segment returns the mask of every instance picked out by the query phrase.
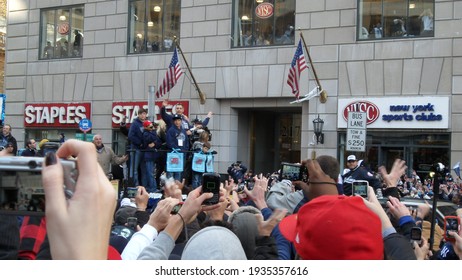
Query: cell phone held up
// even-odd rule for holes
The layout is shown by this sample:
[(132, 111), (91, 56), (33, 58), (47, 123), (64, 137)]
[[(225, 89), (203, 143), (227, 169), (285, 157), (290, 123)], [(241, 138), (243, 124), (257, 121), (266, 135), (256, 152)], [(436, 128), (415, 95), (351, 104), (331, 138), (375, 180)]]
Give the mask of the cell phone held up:
[(202, 177), (202, 193), (213, 193), (213, 197), (204, 201), (203, 204), (206, 205), (211, 205), (216, 204), (219, 202), (220, 192), (220, 175), (217, 173), (204, 173)]
[(308, 171), (306, 167), (306, 166), (296, 163), (292, 163), (282, 162), (281, 165), (279, 177), (279, 181), (283, 180), (298, 181), (308, 182)]
[(368, 196), (368, 188), (369, 184), (368, 181), (362, 180), (356, 180), (352, 182), (352, 195), (356, 195), (357, 194), (364, 198), (367, 198)]
[(422, 229), (419, 227), (412, 227), (410, 233), (410, 241), (412, 242), (416, 241), (417, 243), (417, 244), (421, 245), (422, 241)]
[(457, 233), (459, 233), (460, 227), (460, 218), (457, 216), (445, 216), (444, 219), (444, 239), (447, 241), (455, 241), (455, 239), (451, 236), (449, 234), (450, 231)]

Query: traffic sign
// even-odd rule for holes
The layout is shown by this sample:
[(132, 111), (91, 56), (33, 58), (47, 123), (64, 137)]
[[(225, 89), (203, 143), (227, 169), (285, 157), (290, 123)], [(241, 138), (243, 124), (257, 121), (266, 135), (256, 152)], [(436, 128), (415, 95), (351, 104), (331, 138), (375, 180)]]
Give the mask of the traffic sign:
[(359, 151), (364, 152), (366, 144), (366, 127), (367, 121), (365, 112), (348, 112), (348, 124), (346, 144), (346, 151)]
[(89, 119), (83, 118), (85, 119), (81, 119), (79, 123), (79, 129), (83, 132), (85, 133), (91, 130), (92, 128), (92, 123)]

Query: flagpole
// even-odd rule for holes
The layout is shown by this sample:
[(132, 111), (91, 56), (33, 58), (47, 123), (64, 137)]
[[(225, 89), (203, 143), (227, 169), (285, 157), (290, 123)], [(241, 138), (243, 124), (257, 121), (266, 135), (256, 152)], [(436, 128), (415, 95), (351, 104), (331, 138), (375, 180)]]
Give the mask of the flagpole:
[(310, 64), (318, 87), (319, 87), (320, 95), (320, 99), (321, 103), (325, 103), (327, 100), (327, 92), (324, 90), (323, 90), (318, 77), (315, 69), (309, 52), (307, 46), (302, 32), (300, 32), (300, 35)]
[(174, 39), (175, 44), (179, 51), (187, 68), (190, 75), (193, 81), (195, 88), (199, 95), (201, 104), (205, 104), (206, 100), (206, 96), (205, 95), (200, 89), (193, 74), (185, 57), (180, 46), (176, 37)]

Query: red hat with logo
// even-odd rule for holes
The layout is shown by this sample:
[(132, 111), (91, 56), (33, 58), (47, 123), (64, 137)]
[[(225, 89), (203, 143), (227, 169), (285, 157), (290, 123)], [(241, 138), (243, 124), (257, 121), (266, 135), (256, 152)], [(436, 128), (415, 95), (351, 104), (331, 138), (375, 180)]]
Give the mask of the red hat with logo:
[(153, 124), (152, 123), (152, 122), (148, 120), (147, 120), (143, 122), (143, 127), (148, 127)]
[(383, 259), (383, 251), (384, 249), (382, 237), (381, 222), (378, 216), (367, 207), (361, 197), (350, 196), (323, 195), (312, 200), (299, 209), (298, 213), (285, 218), (279, 223), (279, 228), (283, 236), (294, 244), (297, 252), (302, 259), (309, 260), (372, 260)]

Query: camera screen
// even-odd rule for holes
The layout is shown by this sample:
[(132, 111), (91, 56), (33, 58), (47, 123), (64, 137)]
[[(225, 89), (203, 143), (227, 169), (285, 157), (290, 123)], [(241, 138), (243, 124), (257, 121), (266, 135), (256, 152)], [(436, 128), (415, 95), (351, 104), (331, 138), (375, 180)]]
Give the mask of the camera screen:
[(412, 228), (411, 231), (411, 239), (414, 240), (421, 240), (421, 234), (422, 232), (420, 228)]
[(130, 198), (135, 198), (137, 194), (137, 190), (139, 190), (135, 187), (128, 187), (127, 190), (127, 197)]
[(451, 231), (453, 231), (457, 232), (459, 228), (458, 219), (456, 218), (449, 218), (447, 219), (446, 220), (446, 235), (448, 235), (447, 233)]
[(301, 165), (295, 165), (283, 164), (281, 168), (281, 180), (286, 179), (291, 181), (295, 181), (299, 180), (300, 176), (300, 173)]
[(359, 182), (357, 181), (352, 183), (352, 191), (353, 195), (355, 195), (357, 194), (363, 197), (367, 197), (367, 193), (368, 183), (366, 182)]
[(0, 202), (2, 211), (20, 211), (43, 212), (45, 211), (45, 196), (42, 181), (41, 171), (26, 171), (4, 170), (0, 170)]

